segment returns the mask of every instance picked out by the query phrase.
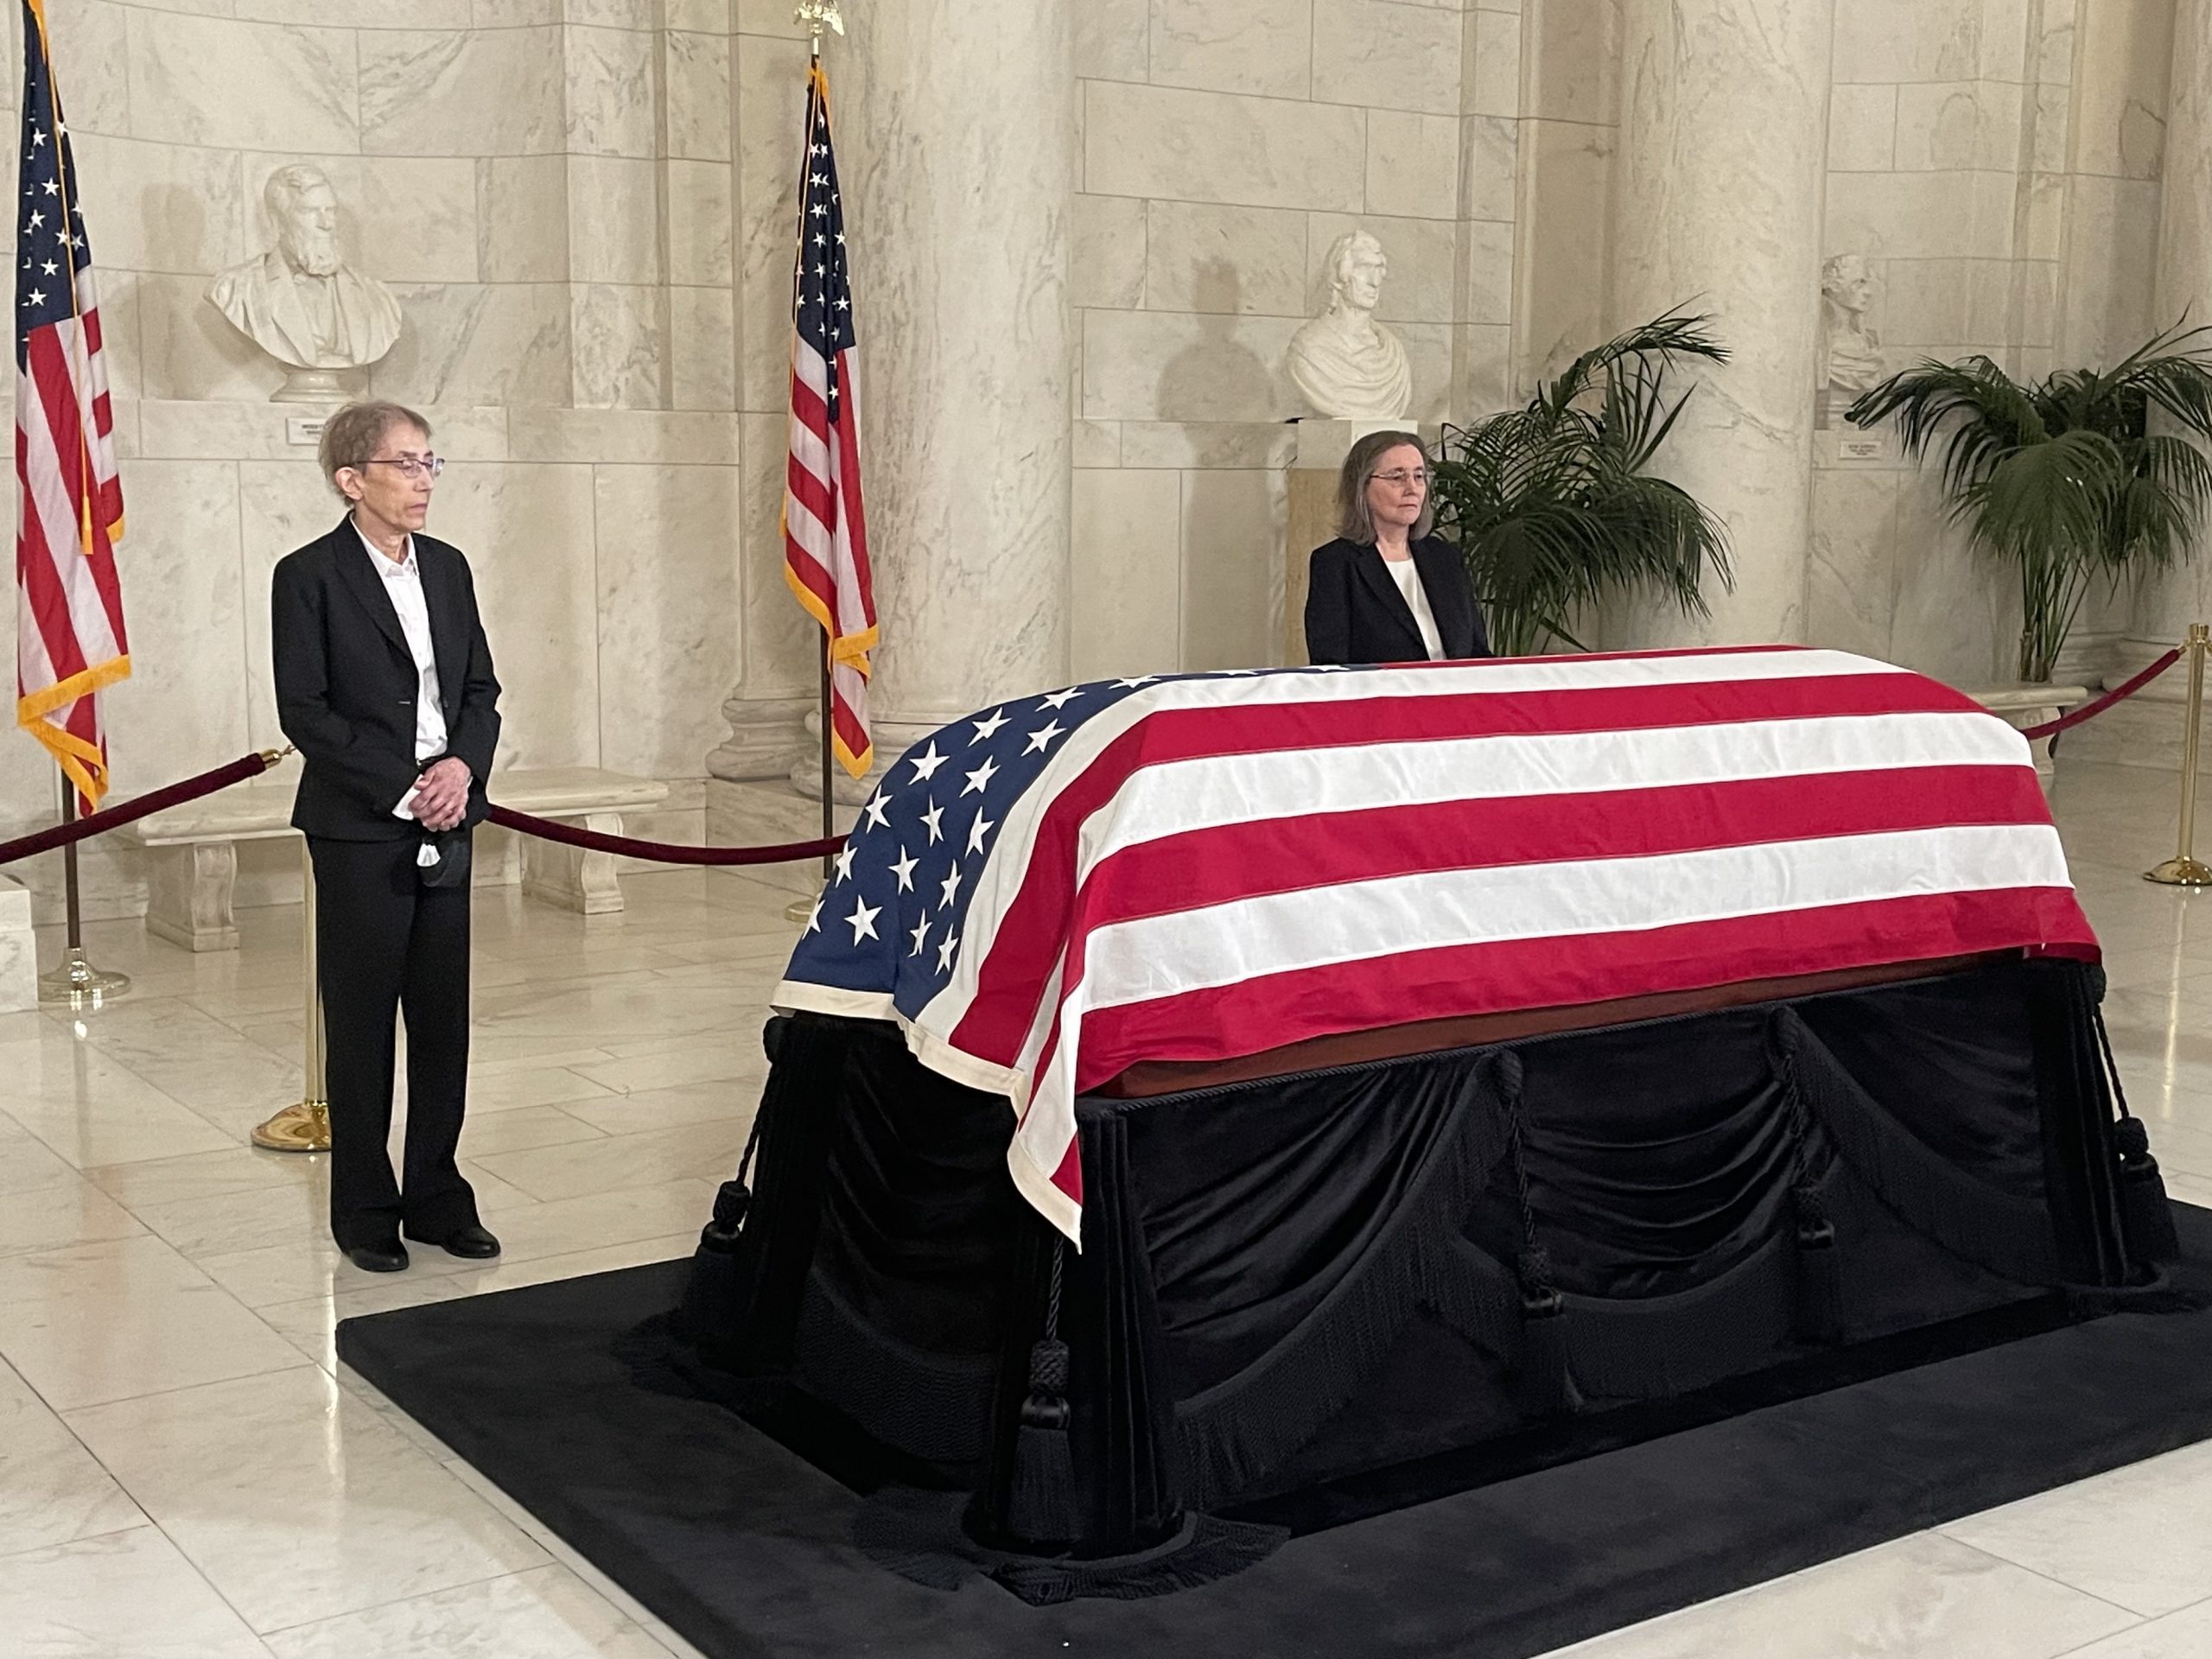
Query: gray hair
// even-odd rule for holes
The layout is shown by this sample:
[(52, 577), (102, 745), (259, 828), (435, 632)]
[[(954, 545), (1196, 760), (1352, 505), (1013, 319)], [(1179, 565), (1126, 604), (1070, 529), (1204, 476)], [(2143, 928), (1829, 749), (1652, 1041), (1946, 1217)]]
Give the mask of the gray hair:
[(337, 480), (338, 472), (346, 469), (360, 470), (373, 456), (389, 432), (397, 427), (410, 426), (429, 437), (430, 424), (416, 411), (390, 401), (364, 401), (347, 404), (329, 417), (324, 427), (319, 444), (319, 461), (334, 492), (351, 503)]
[[(1352, 445), (1341, 470), (1338, 492), (1338, 532), (1344, 539), (1361, 545), (1373, 545), (1378, 538), (1365, 488), (1382, 455), (1402, 447), (1412, 447), (1420, 454), (1424, 469), (1431, 466), (1425, 445), (1418, 435), (1406, 431), (1380, 431), (1362, 437)], [(1433, 491), (1410, 534), (1411, 541), (1427, 537), (1434, 528), (1434, 513)]]

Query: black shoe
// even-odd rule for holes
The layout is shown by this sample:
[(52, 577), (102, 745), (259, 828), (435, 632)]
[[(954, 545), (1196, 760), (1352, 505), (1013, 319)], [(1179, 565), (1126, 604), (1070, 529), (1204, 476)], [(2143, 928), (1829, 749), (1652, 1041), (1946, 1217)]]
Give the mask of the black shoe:
[(364, 1244), (347, 1248), (345, 1253), (354, 1265), (365, 1271), (375, 1273), (391, 1273), (404, 1270), (409, 1265), (409, 1256), (404, 1245), (396, 1239), (386, 1243)]
[(437, 1240), (417, 1238), (417, 1242), (438, 1245), (454, 1256), (472, 1260), (489, 1260), (499, 1255), (501, 1248), (497, 1238), (479, 1224), (469, 1224)]

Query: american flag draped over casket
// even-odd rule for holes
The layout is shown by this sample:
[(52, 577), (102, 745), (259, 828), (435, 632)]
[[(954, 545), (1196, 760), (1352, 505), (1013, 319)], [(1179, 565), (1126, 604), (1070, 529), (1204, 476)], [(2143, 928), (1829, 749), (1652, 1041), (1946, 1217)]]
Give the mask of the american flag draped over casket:
[(1069, 1236), (1078, 1239), (1083, 1188), (1074, 1101), (1140, 1061), (1226, 1059), (1341, 1033), (2013, 949), (2093, 957), (2096, 941), (2077, 903), (2024, 739), (1955, 690), (1894, 666), (1829, 650), (1750, 650), (1125, 678), (1020, 698), (946, 727), (900, 759), (866, 806), (772, 999), (778, 1007), (898, 1021), (922, 1063), (967, 1085), (1007, 1095), (1018, 1118), (1008, 1163), (1019, 1191)]

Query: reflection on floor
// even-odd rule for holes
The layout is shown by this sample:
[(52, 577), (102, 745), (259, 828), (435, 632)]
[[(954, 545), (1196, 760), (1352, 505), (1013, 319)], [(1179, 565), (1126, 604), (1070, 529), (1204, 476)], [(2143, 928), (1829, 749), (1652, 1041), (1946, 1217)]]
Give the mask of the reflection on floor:
[[(193, 957), (118, 923), (88, 929), (95, 957), (135, 976), (131, 995), (82, 1023), (54, 1013), (0, 1016), (0, 1625), (22, 1652), (126, 1657), (493, 1655), (502, 1659), (654, 1658), (693, 1651), (350, 1376), (335, 1372), (330, 1335), (336, 1319), (684, 1254), (743, 1142), (762, 1071), (758, 1030), (795, 930), (781, 915), (788, 895), (740, 874), (681, 872), (626, 878), (626, 912), (588, 920), (500, 895), (479, 899), (474, 1081), (464, 1157), (505, 1258), (483, 1268), (418, 1251), (410, 1273), (384, 1280), (353, 1269), (327, 1243), (322, 1161), (251, 1151), (246, 1131), (301, 1090), (297, 912), (246, 912), (240, 951)], [(2196, 1659), (2212, 1651), (2212, 1446), (2177, 1453), (1577, 1647), (1582, 1659)], [(2137, 873), (2171, 851), (2172, 800), (2158, 775), (2086, 766), (2065, 772), (2056, 802), (2081, 889), (2108, 952), (2111, 1022), (2132, 1094), (2177, 1195), (2212, 1205), (2212, 899), (2150, 887)]]

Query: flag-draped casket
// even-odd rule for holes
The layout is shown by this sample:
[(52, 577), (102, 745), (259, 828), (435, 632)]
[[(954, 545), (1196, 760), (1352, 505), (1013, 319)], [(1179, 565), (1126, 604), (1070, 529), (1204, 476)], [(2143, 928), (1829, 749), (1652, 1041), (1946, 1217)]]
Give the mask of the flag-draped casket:
[(1433, 1469), (1435, 1453), (1623, 1409), (2075, 1286), (2124, 1287), (2159, 1249), (2152, 1168), (2116, 1110), (2097, 1046), (2097, 955), (2022, 738), (1956, 692), (1903, 670), (1829, 651), (1764, 650), (1128, 678), (1012, 700), (944, 728), (899, 760), (868, 801), (778, 988), (749, 1216), (734, 1182), (702, 1244), (690, 1316), (709, 1356), (836, 1408), (898, 1460), (977, 1490), (971, 1531), (1107, 1554), (1154, 1542), (1195, 1513), (1284, 1502), (1377, 1467)]

